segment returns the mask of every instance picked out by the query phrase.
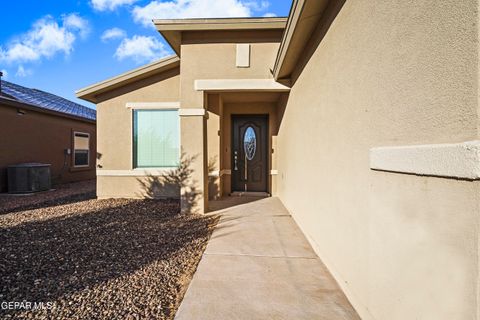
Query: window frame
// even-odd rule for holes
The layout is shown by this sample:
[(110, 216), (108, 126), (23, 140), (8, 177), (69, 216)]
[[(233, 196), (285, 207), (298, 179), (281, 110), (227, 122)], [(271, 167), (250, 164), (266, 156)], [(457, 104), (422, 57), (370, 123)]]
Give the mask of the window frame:
[[(72, 167), (75, 168), (90, 168), (91, 163), (90, 159), (91, 153), (91, 137), (90, 133), (86, 132), (78, 131), (73, 131), (72, 140)], [(88, 148), (87, 153), (88, 151), (87, 160), (87, 164), (85, 165), (76, 165), (75, 152), (77, 150), (86, 150), (84, 149), (76, 149), (75, 146), (75, 138), (77, 134), (83, 135), (87, 136), (88, 140)]]
[[(175, 169), (179, 168), (181, 160), (181, 126), (180, 119), (179, 108), (175, 107), (167, 108), (158, 107), (160, 108), (139, 107), (131, 108), (131, 152), (132, 150), (131, 158), (132, 170), (159, 169)], [(137, 166), (137, 158), (135, 134), (135, 111), (177, 111), (177, 125), (178, 135), (178, 162), (176, 166)]]

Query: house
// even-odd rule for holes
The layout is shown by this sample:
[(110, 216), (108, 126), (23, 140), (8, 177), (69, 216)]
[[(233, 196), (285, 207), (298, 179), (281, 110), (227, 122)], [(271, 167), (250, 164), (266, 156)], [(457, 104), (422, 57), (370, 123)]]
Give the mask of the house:
[(7, 192), (7, 167), (14, 164), (35, 162), (50, 164), (51, 179), (54, 184), (76, 181), (95, 179), (96, 143), (96, 111), (50, 93), (35, 89), (28, 88), (6, 81), (2, 80), (0, 95), (0, 134), (1, 138), (0, 167), (0, 192)]
[[(98, 104), (98, 150), (102, 155), (97, 172), (98, 198), (123, 197), (181, 196), (183, 208), (207, 212), (209, 200), (234, 193), (255, 192), (277, 196), (287, 208), (363, 319), (479, 319), (479, 270), (480, 153), (479, 128), (478, 1), (381, 1), (295, 0), (288, 18), (153, 20), (154, 25), (175, 51), (174, 55), (78, 91), (78, 97)], [(170, 176), (171, 171), (184, 174), (177, 181)]]

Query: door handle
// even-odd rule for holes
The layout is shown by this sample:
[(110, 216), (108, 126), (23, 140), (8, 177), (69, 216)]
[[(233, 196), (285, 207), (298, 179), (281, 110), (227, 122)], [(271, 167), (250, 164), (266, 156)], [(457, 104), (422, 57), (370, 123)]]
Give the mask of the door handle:
[(238, 169), (237, 163), (238, 153), (237, 151), (234, 151), (234, 170), (237, 171)]

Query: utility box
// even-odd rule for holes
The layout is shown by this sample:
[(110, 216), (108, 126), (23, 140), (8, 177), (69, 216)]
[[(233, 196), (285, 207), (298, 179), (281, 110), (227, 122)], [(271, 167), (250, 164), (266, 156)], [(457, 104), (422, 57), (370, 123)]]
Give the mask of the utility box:
[(49, 190), (51, 189), (51, 185), (50, 164), (34, 163), (22, 163), (24, 164), (11, 165), (7, 167), (8, 191), (10, 193), (30, 193)]

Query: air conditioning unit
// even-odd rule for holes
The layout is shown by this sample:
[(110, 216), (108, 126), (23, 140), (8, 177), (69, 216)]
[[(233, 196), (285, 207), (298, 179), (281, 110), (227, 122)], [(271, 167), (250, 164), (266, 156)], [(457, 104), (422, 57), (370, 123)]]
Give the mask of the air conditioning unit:
[(10, 193), (32, 193), (34, 192), (50, 190), (51, 188), (50, 164), (32, 163), (22, 163), (24, 164), (11, 165), (7, 167), (8, 191)]

